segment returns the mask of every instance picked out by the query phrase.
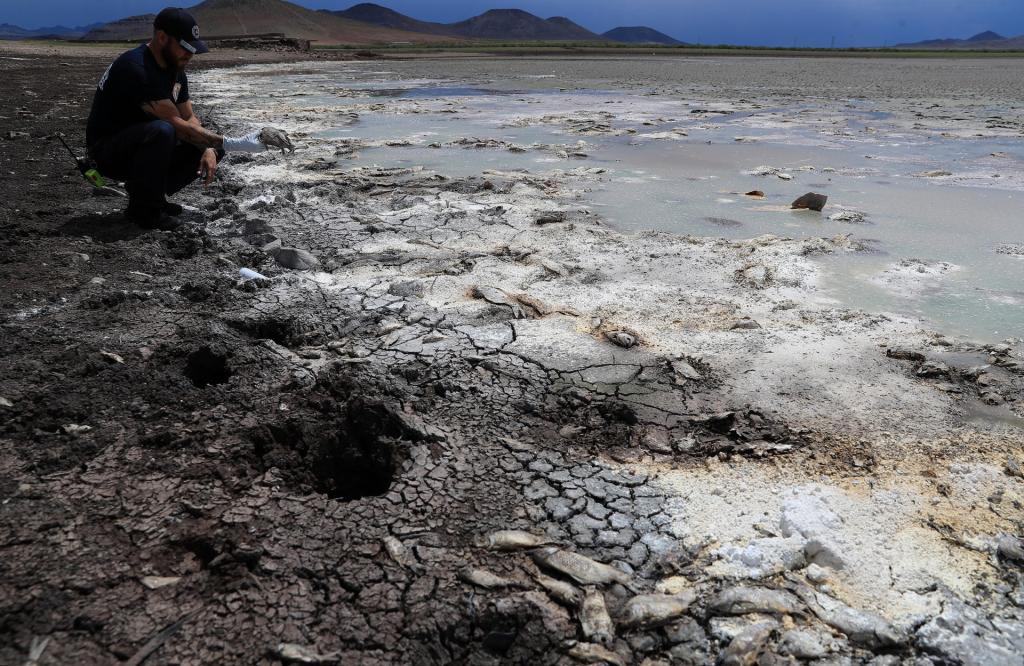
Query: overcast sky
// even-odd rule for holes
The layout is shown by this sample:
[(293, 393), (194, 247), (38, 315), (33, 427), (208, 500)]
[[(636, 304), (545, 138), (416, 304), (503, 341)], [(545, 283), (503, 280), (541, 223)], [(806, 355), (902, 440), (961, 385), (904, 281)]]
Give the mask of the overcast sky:
[[(378, 3), (419, 19), (446, 22), (458, 21), (492, 8), (515, 7), (543, 16), (563, 15), (598, 33), (619, 26), (648, 25), (683, 41), (713, 44), (718, 43), (790, 46), (830, 46), (834, 37), (836, 46), (871, 46), (945, 37), (965, 37), (990, 29), (1009, 37), (1024, 34), (1024, 0), (559, 0), (382, 0)], [(0, 0), (0, 21), (32, 28), (57, 24), (80, 25), (157, 11), (169, 0)], [(343, 0), (297, 0), (298, 4), (314, 8), (344, 9), (356, 3)], [(184, 4), (196, 4), (187, 0), (178, 0)]]

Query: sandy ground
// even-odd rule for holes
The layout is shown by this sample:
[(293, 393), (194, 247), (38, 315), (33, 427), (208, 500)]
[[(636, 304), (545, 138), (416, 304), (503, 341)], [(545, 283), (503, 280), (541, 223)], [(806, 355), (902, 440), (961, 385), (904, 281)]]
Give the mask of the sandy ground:
[[(173, 234), (142, 233), (120, 220), (117, 200), (90, 197), (46, 134), (80, 128), (91, 87), (108, 54), (69, 61), (12, 51), (5, 68), (4, 168), (3, 369), (0, 443), (3, 543), (0, 661), (16, 663), (48, 637), (39, 663), (362, 663), (1018, 663), (1024, 644), (1021, 532), (1024, 352), (1019, 340), (989, 346), (955, 342), (911, 319), (816, 306), (817, 254), (862, 252), (857, 236), (729, 240), (658, 233), (620, 234), (580, 201), (597, 171), (573, 166), (568, 154), (578, 136), (616, 130), (600, 118), (538, 113), (543, 121), (566, 129), (565, 160), (547, 169), (449, 178), (418, 169), (350, 167), (345, 158), (367, 145), (312, 135), (367, 111), (434, 113), (441, 109), (352, 93), (351, 105), (306, 111), (258, 93), (259, 77), (215, 69), (195, 76), (201, 114), (225, 132), (272, 121), (296, 134), (297, 153), (230, 159), (215, 187), (187, 192), (189, 228)], [(713, 108), (804, 102), (830, 118), (852, 97), (868, 97), (913, 129), (1020, 133), (1012, 72), (989, 61), (888, 61), (884, 69), (848, 59), (446, 61), (444, 76), (458, 80), (552, 75), (569, 86), (655, 90), (655, 101), (684, 94)], [(436, 62), (388, 63), (406, 78), (438, 76)], [(313, 270), (289, 270), (281, 246), (313, 253)], [(498, 549), (506, 529), (529, 531), (521, 550)], [(270, 279), (241, 281), (238, 267), (254, 268)], [(992, 129), (990, 105), (1013, 109)], [(532, 547), (554, 542), (559, 556)]]

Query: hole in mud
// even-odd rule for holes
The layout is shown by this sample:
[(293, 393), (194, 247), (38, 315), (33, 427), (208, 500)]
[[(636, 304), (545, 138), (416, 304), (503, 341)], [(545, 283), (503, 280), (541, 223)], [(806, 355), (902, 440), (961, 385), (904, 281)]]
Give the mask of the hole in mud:
[(347, 433), (341, 433), (322, 443), (312, 469), (318, 481), (319, 489), (333, 499), (349, 500), (382, 495), (389, 490), (395, 475), (395, 448), (393, 443), (384, 439), (365, 439), (354, 437)]
[(280, 345), (290, 348), (307, 344), (320, 335), (313, 325), (299, 317), (292, 317), (280, 316), (257, 319), (244, 319), (227, 322), (234, 328), (252, 337), (259, 339), (268, 339)]
[(389, 491), (405, 458), (408, 436), (395, 409), (381, 401), (357, 397), (352, 399), (341, 408), (335, 404), (331, 406), (334, 416), (328, 420), (294, 418), (284, 422), (260, 426), (252, 435), (255, 452), (265, 468), (277, 467), (286, 480), (327, 495), (332, 499), (347, 501), (382, 495)]
[(204, 388), (211, 385), (218, 385), (227, 382), (233, 374), (227, 364), (227, 355), (225, 351), (204, 346), (191, 353), (188, 357), (184, 374), (197, 388)]

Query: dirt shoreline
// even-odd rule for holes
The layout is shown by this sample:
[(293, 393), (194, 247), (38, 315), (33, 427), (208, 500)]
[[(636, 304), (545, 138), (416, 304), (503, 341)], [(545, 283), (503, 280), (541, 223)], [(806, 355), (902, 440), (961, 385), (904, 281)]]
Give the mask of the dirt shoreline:
[[(969, 347), (903, 321), (799, 305), (812, 284), (808, 253), (857, 251), (848, 239), (724, 241), (659, 234), (619, 235), (574, 202), (591, 174), (580, 171), (444, 179), (414, 170), (325, 167), (338, 144), (304, 137), (297, 156), (231, 160), (215, 187), (182, 197), (197, 209), (183, 233), (142, 233), (119, 220), (117, 200), (91, 197), (58, 145), (43, 138), (57, 131), (80, 136), (94, 83), (111, 53), (46, 55), (2, 50), (0, 62), (10, 111), (3, 113), (3, 303), (0, 456), (4, 562), (0, 570), (0, 663), (23, 662), (35, 637), (51, 637), (39, 663), (107, 664), (138, 657), (148, 640), (182, 620), (146, 663), (694, 663), (793, 663), (1010, 663), (1024, 644), (1020, 569), (1010, 539), (1020, 534), (1024, 434), (973, 424), (968, 408), (996, 388), (1005, 409), (1021, 410), (1021, 345)], [(630, 581), (596, 587), (617, 627), (605, 637), (595, 602), (576, 610), (540, 574), (560, 575), (527, 554), (494, 552), (476, 543), (500, 528), (529, 530), (612, 566)], [(197, 76), (211, 118), (226, 131), (249, 121), (223, 99), (238, 83), (211, 71)], [(323, 265), (311, 274), (277, 268), (260, 247), (276, 241), (314, 251)], [(659, 620), (630, 623), (631, 612), (650, 611), (636, 593), (674, 592), (677, 609)], [(241, 283), (238, 266), (256, 267), (275, 279)], [(636, 346), (614, 345), (616, 331), (636, 337)], [(258, 57), (231, 53), (209, 67)]]

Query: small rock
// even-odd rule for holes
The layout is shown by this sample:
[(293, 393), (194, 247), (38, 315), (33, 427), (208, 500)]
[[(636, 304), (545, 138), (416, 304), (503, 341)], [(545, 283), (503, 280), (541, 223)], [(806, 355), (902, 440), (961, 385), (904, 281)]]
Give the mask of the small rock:
[(791, 205), (791, 209), (807, 209), (815, 211), (822, 211), (826, 204), (828, 199), (826, 195), (815, 193), (808, 193), (796, 199)]
[(388, 289), (388, 294), (404, 297), (422, 297), (425, 291), (424, 285), (421, 281), (413, 280), (409, 280), (392, 283)]
[(0, 407), (11, 408), (14, 406), (13, 402), (6, 398), (7, 397), (0, 396)]
[(923, 362), (927, 359), (923, 353), (904, 348), (888, 348), (886, 351), (886, 356), (893, 359), (913, 361), (919, 363)]
[(285, 268), (295, 270), (309, 270), (319, 266), (320, 263), (318, 259), (308, 251), (292, 247), (278, 247), (270, 251), (271, 255), (279, 265)]
[(751, 190), (753, 191), (745, 192), (745, 196), (756, 198), (765, 198), (765, 193), (760, 190)]
[[(1024, 469), (1023, 471), (1020, 464), (1015, 458), (1008, 458), (1004, 468), (1004, 472), (1007, 476), (1019, 478), (1024, 478)], [(6, 401), (0, 398), (0, 404), (2, 404)], [(11, 406), (9, 403), (4, 406)]]
[(826, 568), (813, 563), (806, 568), (805, 573), (808, 580), (815, 584), (821, 584), (827, 582), (830, 576)]
[(548, 212), (540, 216), (535, 220), (537, 225), (544, 225), (565, 222), (567, 219), (567, 214), (563, 211), (551, 211), (553, 212)]
[(918, 376), (924, 378), (947, 376), (949, 375), (949, 368), (946, 364), (939, 361), (927, 360), (918, 366), (914, 373)]
[(731, 330), (751, 330), (762, 329), (761, 325), (753, 319), (746, 318), (734, 322), (730, 329)]
[(866, 221), (866, 217), (863, 213), (855, 211), (844, 211), (828, 216), (830, 221), (858, 224), (864, 223)]
[(819, 659), (828, 654), (828, 649), (824, 644), (817, 633), (808, 630), (794, 629), (784, 633), (779, 642), (779, 649), (780, 653), (792, 656), (798, 659)]

